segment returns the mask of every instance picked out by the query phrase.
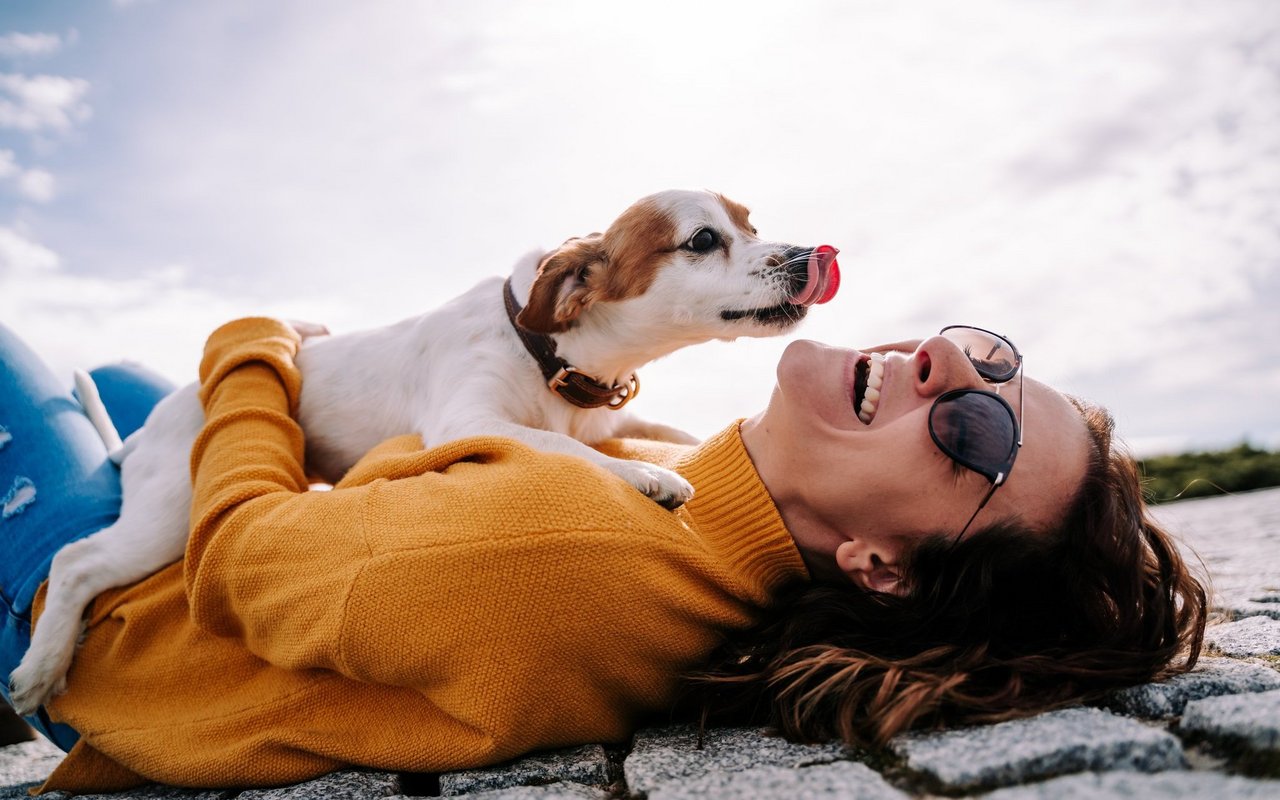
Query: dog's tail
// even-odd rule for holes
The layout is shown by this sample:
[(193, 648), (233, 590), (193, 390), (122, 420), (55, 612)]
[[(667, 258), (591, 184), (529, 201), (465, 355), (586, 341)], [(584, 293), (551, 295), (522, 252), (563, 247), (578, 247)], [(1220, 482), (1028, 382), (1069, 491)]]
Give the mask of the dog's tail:
[(74, 381), (80, 402), (107, 449), (109, 458), (118, 465), (124, 459), (124, 446), (120, 436), (106, 409), (92, 376), (87, 371), (76, 369), (74, 373)]

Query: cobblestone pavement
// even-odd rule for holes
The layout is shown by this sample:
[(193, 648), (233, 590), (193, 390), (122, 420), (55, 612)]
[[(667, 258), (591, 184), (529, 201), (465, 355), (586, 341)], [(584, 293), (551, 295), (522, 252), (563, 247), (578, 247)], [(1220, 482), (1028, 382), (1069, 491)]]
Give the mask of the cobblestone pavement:
[[(1193, 673), (1116, 693), (1100, 707), (1068, 708), (1008, 723), (906, 735), (893, 742), (889, 753), (872, 755), (847, 751), (838, 744), (794, 745), (758, 729), (724, 728), (709, 730), (699, 748), (695, 731), (688, 726), (642, 729), (626, 747), (594, 745), (532, 756), (492, 768), (426, 776), (347, 770), (289, 787), (236, 792), (200, 792), (156, 786), (98, 798), (289, 800), (370, 798), (438, 795), (487, 800), (746, 798), (801, 800), (808, 798), (880, 799), (961, 796), (1009, 800), (1046, 800), (1050, 798), (1280, 798), (1280, 489), (1233, 496), (1183, 502), (1159, 508), (1159, 515), (1205, 563), (1213, 576), (1215, 604), (1226, 620), (1209, 630), (1207, 654)], [(0, 800), (22, 797), (57, 765), (62, 753), (44, 741), (0, 747)]]

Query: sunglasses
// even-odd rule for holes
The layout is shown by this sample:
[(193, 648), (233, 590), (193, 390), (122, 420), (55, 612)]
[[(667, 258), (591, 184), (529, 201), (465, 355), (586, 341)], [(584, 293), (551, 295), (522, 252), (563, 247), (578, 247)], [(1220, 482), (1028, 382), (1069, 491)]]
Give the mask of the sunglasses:
[[(1020, 379), (1017, 416), (1007, 401), (994, 391), (975, 389), (958, 389), (945, 392), (936, 399), (930, 411), (928, 424), (931, 437), (941, 451), (959, 465), (983, 475), (992, 485), (955, 540), (959, 541), (982, 509), (1008, 477), (1022, 443), (1023, 383)], [(945, 327), (939, 334), (961, 349), (981, 378), (997, 390), (1018, 375), (1023, 366), (1023, 357), (1008, 338), (980, 328), (958, 325)]]

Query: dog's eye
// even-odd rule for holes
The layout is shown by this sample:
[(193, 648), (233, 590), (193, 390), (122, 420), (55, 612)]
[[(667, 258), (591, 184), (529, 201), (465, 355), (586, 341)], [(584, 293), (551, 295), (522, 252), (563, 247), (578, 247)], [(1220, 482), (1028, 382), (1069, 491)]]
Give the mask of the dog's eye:
[(682, 246), (685, 249), (698, 253), (703, 253), (708, 251), (717, 246), (720, 242), (720, 237), (715, 231), (707, 228), (702, 228), (695, 232), (693, 236)]

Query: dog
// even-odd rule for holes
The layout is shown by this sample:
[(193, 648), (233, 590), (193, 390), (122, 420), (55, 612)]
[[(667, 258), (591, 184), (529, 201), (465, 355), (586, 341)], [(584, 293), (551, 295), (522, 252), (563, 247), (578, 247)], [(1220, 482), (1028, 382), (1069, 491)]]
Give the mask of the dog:
[[(692, 444), (693, 438), (670, 426), (646, 422), (622, 409), (638, 392), (637, 368), (685, 346), (710, 340), (778, 335), (792, 329), (813, 305), (831, 300), (840, 282), (835, 248), (797, 246), (760, 240), (744, 206), (710, 192), (666, 191), (638, 200), (601, 233), (570, 239), (552, 252), (527, 254), (506, 278), (491, 277), (434, 311), (380, 329), (306, 339), (296, 358), (304, 379), (296, 417), (305, 432), (307, 472), (333, 483), (373, 446), (395, 435), (417, 432), (427, 447), (473, 435), (504, 435), (541, 450), (576, 455), (612, 472), (655, 501), (672, 508), (690, 499), (694, 488), (677, 473), (652, 464), (606, 456), (588, 445), (612, 437), (653, 438)], [(62, 548), (52, 561), (46, 605), (27, 653), (9, 678), (15, 709), (26, 716), (64, 688), (87, 604), (102, 591), (134, 582), (183, 557), (192, 494), (187, 459), (205, 418), (194, 383), (159, 402), (143, 427), (120, 446), (88, 375), (77, 379), (82, 400), (122, 469), (123, 505), (115, 524)]]

